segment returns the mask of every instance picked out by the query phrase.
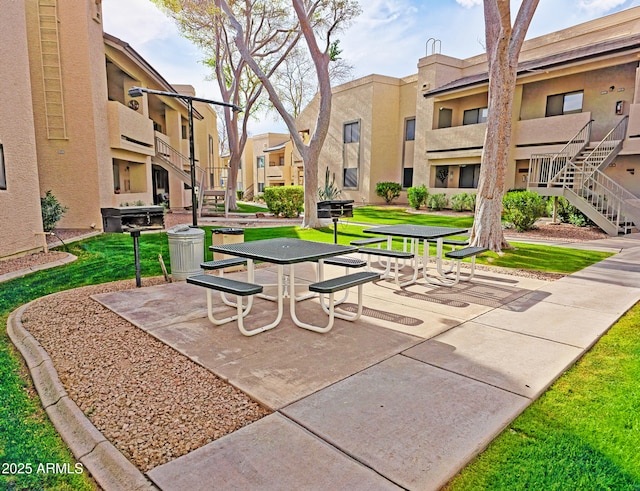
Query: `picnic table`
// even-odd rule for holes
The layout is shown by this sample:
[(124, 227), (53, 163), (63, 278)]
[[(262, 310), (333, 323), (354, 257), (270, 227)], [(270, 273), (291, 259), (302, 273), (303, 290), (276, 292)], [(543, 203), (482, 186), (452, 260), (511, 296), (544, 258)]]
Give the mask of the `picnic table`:
[[(270, 296), (247, 287), (239, 289), (240, 294), (255, 295), (277, 302), (278, 311), (275, 321), (262, 328), (260, 332), (277, 326), (282, 320), (284, 309), (284, 298), (289, 297), (290, 313), (293, 322), (299, 327), (320, 332), (327, 332), (332, 326), (334, 317), (353, 320), (360, 316), (362, 305), (361, 285), (380, 276), (368, 273), (357, 273), (338, 278), (320, 281), (309, 286), (311, 293), (297, 297), (296, 291), (295, 264), (309, 262), (318, 263), (318, 270), (322, 271), (324, 260), (333, 257), (359, 251), (358, 247), (290, 238), (276, 238), (242, 243), (210, 246), (211, 251), (247, 259), (248, 283), (255, 284), (254, 261), (271, 263), (277, 265), (277, 287), (275, 296)], [(296, 304), (319, 294), (328, 294), (330, 298), (328, 306), (321, 302), (330, 319), (328, 326), (318, 326), (302, 322), (296, 314)], [(359, 312), (357, 317), (336, 313), (334, 307), (333, 293), (352, 286), (359, 286)], [(249, 313), (244, 306), (242, 316), (239, 308), (239, 321)], [(284, 265), (289, 265), (288, 277), (284, 271)], [(226, 289), (226, 293), (233, 293)]]
[[(363, 230), (367, 233), (387, 236), (387, 249), (392, 250), (392, 241), (395, 236), (405, 238), (404, 251), (412, 254), (413, 277), (404, 283), (399, 283), (398, 276), (398, 255), (396, 255), (396, 264), (395, 279), (399, 286), (407, 286), (417, 281), (419, 269), (422, 269), (424, 279), (429, 282), (435, 282), (426, 275), (429, 256), (429, 241), (436, 241), (436, 254), (435, 259), (437, 272), (440, 277), (434, 280), (440, 284), (452, 284), (448, 281), (442, 281), (451, 270), (445, 271), (442, 266), (443, 258), (443, 240), (448, 237), (466, 234), (468, 229), (462, 228), (402, 224), (387, 225), (370, 228)], [(391, 260), (386, 262), (386, 268), (382, 277), (391, 277)], [(421, 240), (423, 244), (423, 254), (421, 259), (419, 255), (419, 245)], [(406, 239), (410, 239), (410, 244), (408, 252)], [(384, 255), (384, 252), (372, 252), (377, 255)]]

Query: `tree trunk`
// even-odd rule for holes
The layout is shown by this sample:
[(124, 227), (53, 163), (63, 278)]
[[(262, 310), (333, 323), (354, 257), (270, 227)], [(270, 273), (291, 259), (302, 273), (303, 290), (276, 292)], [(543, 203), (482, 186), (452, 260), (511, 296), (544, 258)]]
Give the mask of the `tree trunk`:
[(501, 220), (502, 210), (502, 199), (505, 187), (512, 128), (513, 99), (517, 74), (517, 65), (522, 44), (527, 30), (538, 4), (539, 0), (522, 0), (513, 29), (511, 25), (510, 4), (509, 0), (484, 0), (486, 43), (489, 75), (487, 128), (482, 157), (474, 223), (470, 236), (470, 245), (486, 247), (498, 253), (510, 246), (504, 238)]
[(481, 164), (481, 169), (477, 195), (474, 225), (471, 234), (471, 244), (488, 248), (493, 251), (500, 252), (502, 248), (511, 247), (504, 238), (501, 220), (502, 210), (502, 198), (504, 193), (510, 143), (513, 94), (515, 83), (515, 71), (509, 65), (507, 60), (494, 60), (490, 74), (489, 93), (489, 112)]

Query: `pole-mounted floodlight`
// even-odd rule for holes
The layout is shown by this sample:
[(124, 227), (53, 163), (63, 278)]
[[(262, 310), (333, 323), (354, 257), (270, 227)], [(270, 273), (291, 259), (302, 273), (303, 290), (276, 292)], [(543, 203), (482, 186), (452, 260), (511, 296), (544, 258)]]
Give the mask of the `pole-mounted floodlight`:
[[(144, 93), (171, 97), (181, 99), (187, 103), (188, 109), (189, 141), (189, 150), (192, 204), (192, 226), (197, 228), (197, 198), (195, 190), (196, 186), (195, 163), (194, 132), (193, 134), (193, 101), (201, 102), (228, 107), (237, 112), (243, 111), (239, 106), (229, 103), (212, 100), (179, 93), (155, 90), (142, 87), (133, 86), (128, 91), (129, 97), (141, 97)], [(226, 189), (225, 191), (225, 202), (226, 200)]]

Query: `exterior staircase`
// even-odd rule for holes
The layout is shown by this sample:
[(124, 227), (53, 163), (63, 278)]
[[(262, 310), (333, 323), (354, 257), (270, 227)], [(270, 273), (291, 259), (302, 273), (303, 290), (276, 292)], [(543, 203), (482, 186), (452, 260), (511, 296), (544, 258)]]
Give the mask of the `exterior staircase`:
[(634, 227), (640, 226), (640, 199), (616, 182), (604, 174), (603, 170), (613, 161), (621, 149), (626, 132), (628, 117), (625, 116), (598, 144), (590, 144), (589, 139), (593, 121), (588, 122), (558, 154), (535, 154), (531, 156), (528, 177), (528, 189), (544, 196), (563, 196), (571, 203), (608, 234), (613, 236), (630, 233)]
[[(180, 153), (161, 139), (157, 137), (155, 139), (155, 154), (152, 158), (153, 163), (160, 166), (177, 177), (183, 182), (191, 187), (191, 175), (188, 171), (183, 170), (185, 166), (190, 167), (190, 159)], [(198, 189), (198, 213), (201, 214), (203, 202), (203, 198), (205, 179), (205, 171), (196, 164), (196, 181)]]

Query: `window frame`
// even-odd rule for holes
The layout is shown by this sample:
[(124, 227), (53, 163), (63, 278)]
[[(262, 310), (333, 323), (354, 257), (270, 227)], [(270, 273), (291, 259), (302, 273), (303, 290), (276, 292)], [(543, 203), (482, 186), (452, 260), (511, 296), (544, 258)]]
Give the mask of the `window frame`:
[[(343, 144), (352, 143), (360, 143), (360, 120), (353, 121), (347, 122), (343, 124)], [(356, 127), (357, 131), (354, 136), (353, 128)]]
[[(485, 123), (488, 118), (488, 107), (481, 107), (465, 110), (464, 109), (463, 116), (463, 125), (467, 125)], [(468, 114), (472, 116), (468, 122), (465, 121)], [(473, 114), (475, 111), (475, 115)]]
[[(584, 89), (556, 94), (548, 95), (546, 99), (545, 112), (545, 117), (560, 116), (570, 114), (575, 114), (583, 112), (584, 102)], [(578, 95), (579, 93), (581, 97), (579, 109), (566, 109), (567, 105), (567, 97), (570, 96)], [(554, 111), (552, 106), (550, 109), (550, 102), (554, 99), (558, 99), (562, 97), (562, 108), (561, 112)]]
[[(416, 122), (416, 118), (415, 117), (405, 118), (404, 139), (404, 141), (415, 141)], [(411, 131), (409, 130), (410, 126), (410, 123), (412, 123)]]

